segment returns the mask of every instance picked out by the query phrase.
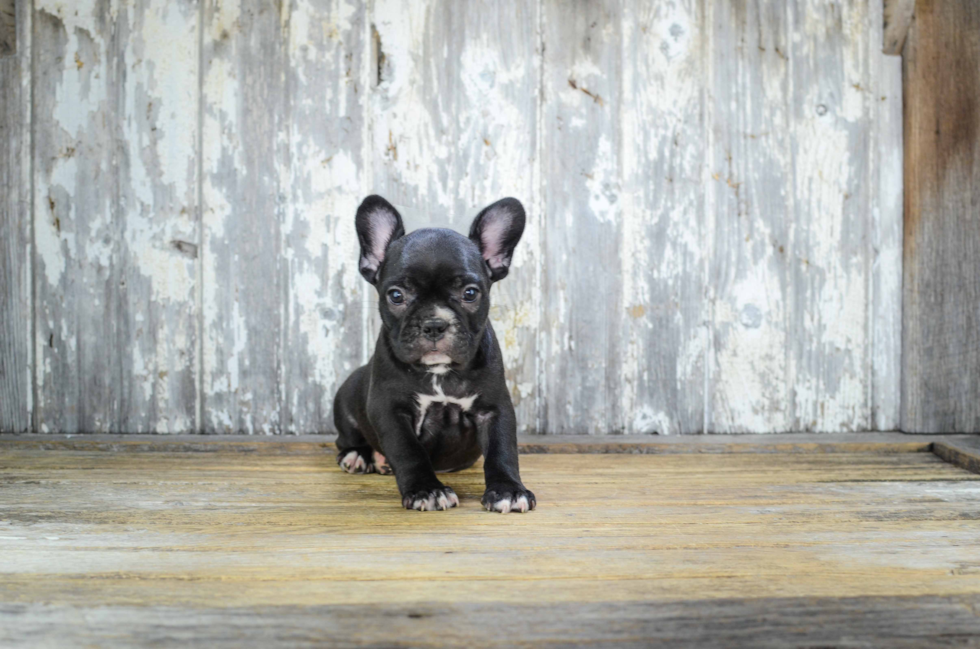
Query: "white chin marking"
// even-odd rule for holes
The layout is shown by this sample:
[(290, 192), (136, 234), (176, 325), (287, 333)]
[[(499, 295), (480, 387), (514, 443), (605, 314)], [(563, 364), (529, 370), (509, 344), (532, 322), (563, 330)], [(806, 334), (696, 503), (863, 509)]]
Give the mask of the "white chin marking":
[(432, 374), (439, 375), (443, 375), (447, 373), (450, 369), (449, 365), (442, 364), (438, 365), (428, 365), (427, 372)]
[(428, 352), (422, 356), (421, 363), (427, 365), (449, 365), (453, 360), (446, 354), (439, 352)]

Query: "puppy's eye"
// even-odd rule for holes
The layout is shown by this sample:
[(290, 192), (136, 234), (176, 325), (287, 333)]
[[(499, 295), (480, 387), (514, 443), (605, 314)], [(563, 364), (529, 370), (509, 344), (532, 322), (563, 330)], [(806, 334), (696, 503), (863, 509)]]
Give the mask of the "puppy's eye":
[(404, 294), (398, 289), (393, 288), (388, 291), (387, 295), (388, 299), (392, 304), (396, 305), (400, 305), (404, 303)]
[(463, 292), (463, 301), (468, 302), (474, 302), (480, 294), (479, 290), (475, 287), (467, 287)]

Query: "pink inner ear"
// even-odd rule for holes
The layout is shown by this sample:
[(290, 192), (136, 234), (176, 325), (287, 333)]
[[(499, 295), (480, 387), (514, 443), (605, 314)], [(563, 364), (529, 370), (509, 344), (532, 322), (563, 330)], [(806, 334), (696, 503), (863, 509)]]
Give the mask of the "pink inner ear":
[(379, 267), (385, 256), (386, 249), (397, 226), (397, 221), (396, 216), (387, 211), (382, 210), (378, 210), (371, 214), (368, 220), (372, 233), (371, 241), (372, 245), (367, 255), (375, 270)]
[(497, 268), (509, 265), (509, 260), (505, 258), (503, 243), (509, 229), (512, 220), (509, 214), (493, 215), (495, 218), (488, 219), (481, 232), (482, 250), (483, 257), (493, 268)]

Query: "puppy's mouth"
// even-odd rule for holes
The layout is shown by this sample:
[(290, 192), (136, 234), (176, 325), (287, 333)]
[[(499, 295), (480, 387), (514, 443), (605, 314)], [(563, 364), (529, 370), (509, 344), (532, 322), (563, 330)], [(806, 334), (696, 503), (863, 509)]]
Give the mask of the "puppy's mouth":
[(429, 351), (422, 355), (419, 361), (421, 364), (429, 366), (440, 365), (447, 365), (453, 362), (452, 358), (446, 354), (438, 351)]

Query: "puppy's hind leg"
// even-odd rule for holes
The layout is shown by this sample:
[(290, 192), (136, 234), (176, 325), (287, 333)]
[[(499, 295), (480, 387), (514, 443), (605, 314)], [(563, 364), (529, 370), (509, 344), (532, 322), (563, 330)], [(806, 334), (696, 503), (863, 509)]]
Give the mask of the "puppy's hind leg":
[(374, 473), (376, 468), (373, 459), (374, 450), (367, 443), (360, 431), (353, 426), (344, 432), (338, 425), (340, 432), (337, 441), (337, 463), (346, 472), (354, 474)]
[(358, 427), (357, 420), (353, 413), (352, 408), (359, 398), (358, 389), (359, 381), (363, 368), (353, 373), (338, 391), (334, 403), (334, 422), (338, 432), (338, 437), (336, 443), (338, 451), (337, 462), (341, 469), (348, 473), (357, 474), (372, 473), (376, 471), (373, 459), (374, 451)]

